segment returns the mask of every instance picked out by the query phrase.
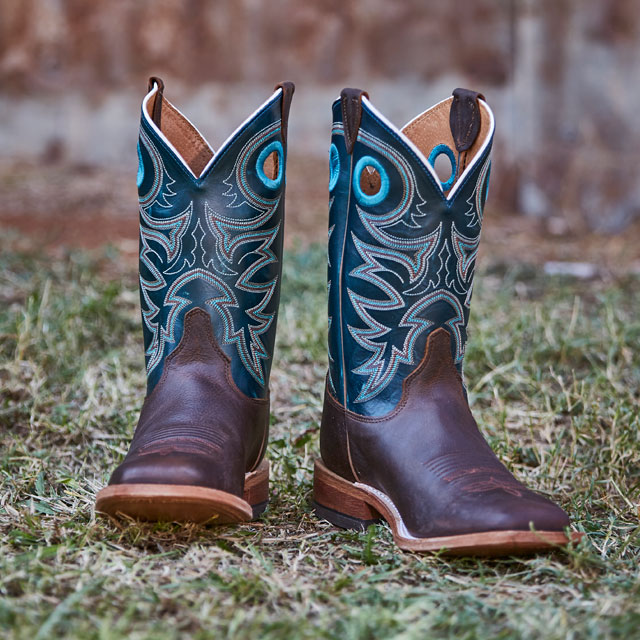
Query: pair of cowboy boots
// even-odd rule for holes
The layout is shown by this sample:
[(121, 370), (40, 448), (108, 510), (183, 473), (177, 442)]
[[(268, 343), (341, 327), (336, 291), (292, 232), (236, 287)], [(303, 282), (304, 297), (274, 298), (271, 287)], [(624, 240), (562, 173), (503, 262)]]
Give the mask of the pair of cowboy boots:
[[(375, 109), (365, 92), (346, 88), (334, 105), (330, 153), (329, 290), (329, 364), (321, 429), (321, 458), (315, 463), (313, 500), (316, 514), (338, 526), (361, 529), (386, 519), (398, 546), (406, 550), (492, 555), (539, 550), (567, 543), (569, 519), (562, 509), (520, 484), (497, 458), (480, 433), (468, 405), (462, 373), (474, 269), (488, 185), (494, 117), (482, 95), (460, 89), (398, 130)], [(163, 82), (153, 77), (143, 102), (139, 144), (140, 286), (148, 391), (129, 452), (97, 499), (98, 511), (150, 520), (236, 523), (256, 519), (268, 503), (269, 465), (265, 455), (269, 422), (269, 380), (280, 291), (288, 117), (294, 86), (285, 82), (215, 152), (192, 125), (163, 95)], [(443, 182), (433, 168), (440, 154), (448, 157), (452, 174)]]

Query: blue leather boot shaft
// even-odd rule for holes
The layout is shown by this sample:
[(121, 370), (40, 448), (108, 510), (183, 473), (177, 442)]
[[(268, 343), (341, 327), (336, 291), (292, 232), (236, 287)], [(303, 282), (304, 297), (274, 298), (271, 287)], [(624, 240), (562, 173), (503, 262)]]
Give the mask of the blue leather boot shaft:
[[(149, 394), (161, 378), (166, 357), (181, 343), (185, 315), (192, 309), (201, 308), (209, 314), (216, 340), (230, 360), (234, 383), (247, 395), (254, 398), (266, 398), (274, 343), (279, 296), (283, 231), (286, 148), (281, 122), (283, 91), (278, 91), (234, 136), (215, 156), (199, 177), (195, 177), (143, 112), (140, 131), (138, 184), (140, 209), (140, 292)], [(265, 163), (269, 157), (277, 157), (275, 172), (265, 171)]]
[[(420, 363), (429, 334), (441, 326), (451, 334), (452, 355), (457, 368), (462, 371), (475, 261), (480, 235), (490, 167), (491, 140), (484, 146), (460, 184), (454, 185), (452, 197), (448, 198), (432, 172), (410, 144), (371, 109), (369, 101), (363, 101), (361, 119), (352, 154), (347, 153), (343, 108), (338, 100), (333, 106), (332, 146), (330, 155), (329, 288), (329, 386), (332, 394), (347, 409), (364, 416), (382, 416), (395, 408), (401, 397), (403, 381)], [(376, 174), (377, 190), (373, 193), (362, 188), (363, 171)], [(442, 152), (439, 145), (434, 148), (431, 160)]]

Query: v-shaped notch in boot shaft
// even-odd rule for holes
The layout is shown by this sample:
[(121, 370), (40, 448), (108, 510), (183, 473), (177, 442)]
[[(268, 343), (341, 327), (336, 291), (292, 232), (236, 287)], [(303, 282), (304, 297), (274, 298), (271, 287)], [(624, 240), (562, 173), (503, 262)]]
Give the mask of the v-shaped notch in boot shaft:
[[(479, 163), (492, 142), (495, 125), (493, 113), (482, 94), (464, 89), (456, 89), (451, 97), (445, 99), (419, 114), (399, 129), (382, 114), (372, 103), (367, 92), (359, 89), (343, 89), (339, 100), (334, 103), (334, 122), (337, 121), (336, 112), (340, 114), (339, 120), (343, 128), (347, 155), (351, 155), (359, 134), (363, 110), (387, 128), (409, 154), (413, 154), (433, 180), (437, 196), (450, 203), (475, 164)], [(449, 156), (451, 171), (445, 176), (435, 170), (435, 161), (441, 155)]]
[[(398, 133), (406, 138), (405, 142), (416, 147), (431, 170), (436, 171), (435, 158), (449, 150), (451, 159), (451, 172), (447, 178), (439, 181), (444, 191), (450, 191), (456, 181), (463, 173), (467, 165), (472, 163), (491, 136), (493, 127), (493, 117), (483, 95), (466, 89), (459, 88), (454, 90), (453, 95), (412, 119)], [(362, 116), (363, 102), (375, 111), (366, 91), (353, 88), (346, 88), (341, 91), (340, 101), (344, 131), (346, 151), (350, 156), (358, 137)]]
[(451, 171), (446, 175), (438, 175), (437, 179), (449, 199), (453, 197), (464, 174), (481, 158), (482, 153), (493, 137), (494, 124), (493, 115), (482, 94), (463, 89), (456, 89), (453, 96), (440, 102), (408, 122), (401, 131), (427, 160), (428, 166), (436, 172), (435, 161), (441, 155), (449, 155), (451, 162)]
[[(196, 179), (203, 179), (217, 157), (223, 154), (239, 132), (243, 129), (262, 111), (276, 100), (281, 100), (281, 136), (286, 149), (287, 130), (290, 107), (295, 88), (294, 84), (286, 81), (277, 84), (272, 95), (242, 122), (222, 144), (216, 152), (207, 140), (191, 121), (164, 96), (164, 83), (160, 78), (151, 77), (149, 81), (149, 91), (144, 100), (142, 107), (143, 117), (181, 163), (186, 171)], [(277, 159), (268, 159), (272, 165), (271, 172), (276, 176), (278, 171)]]

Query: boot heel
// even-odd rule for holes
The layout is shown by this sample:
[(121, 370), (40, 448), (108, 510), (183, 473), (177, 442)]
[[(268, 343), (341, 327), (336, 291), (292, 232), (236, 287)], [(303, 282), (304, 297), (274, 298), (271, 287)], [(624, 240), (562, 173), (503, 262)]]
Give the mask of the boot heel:
[(254, 471), (250, 472), (245, 475), (245, 482), (244, 486), (243, 499), (251, 505), (253, 520), (257, 519), (265, 510), (268, 504), (269, 490), (269, 462), (265, 457)]
[(381, 522), (383, 518), (378, 511), (367, 503), (365, 499), (366, 495), (351, 482), (342, 478), (325, 467), (321, 460), (316, 460), (314, 468), (314, 479), (313, 504), (314, 510), (317, 516), (328, 521), (336, 526), (347, 529), (354, 529), (364, 531), (371, 525)]

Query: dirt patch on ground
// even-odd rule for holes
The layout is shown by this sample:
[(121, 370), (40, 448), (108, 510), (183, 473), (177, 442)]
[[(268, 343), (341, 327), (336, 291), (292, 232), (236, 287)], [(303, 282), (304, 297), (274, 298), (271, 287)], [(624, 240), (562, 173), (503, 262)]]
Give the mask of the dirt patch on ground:
[[(103, 168), (60, 164), (0, 163), (0, 226), (16, 229), (29, 239), (29, 244), (41, 246), (54, 254), (69, 247), (95, 249), (110, 243), (121, 251), (126, 262), (135, 261), (138, 249), (138, 216), (136, 206), (137, 197), (134, 175), (127, 171), (107, 170)], [(569, 228), (562, 218), (533, 219), (497, 211), (489, 204), (485, 217), (480, 259), (483, 264), (521, 262), (543, 266), (551, 262), (591, 264), (593, 273), (618, 273), (640, 272), (640, 221), (620, 235), (593, 234)], [(326, 241), (328, 164), (322, 159), (290, 157), (288, 170), (285, 243), (289, 246)]]
[[(0, 226), (17, 230), (29, 238), (32, 243), (47, 249), (57, 249), (61, 247), (78, 247), (93, 249), (110, 243), (126, 253), (137, 253), (138, 237), (137, 193), (134, 173), (94, 167), (19, 162), (0, 165)], [(316, 160), (301, 159), (289, 163), (286, 214), (286, 241), (288, 245), (312, 242), (326, 237), (328, 197), (324, 177), (328, 170), (324, 163)]]

